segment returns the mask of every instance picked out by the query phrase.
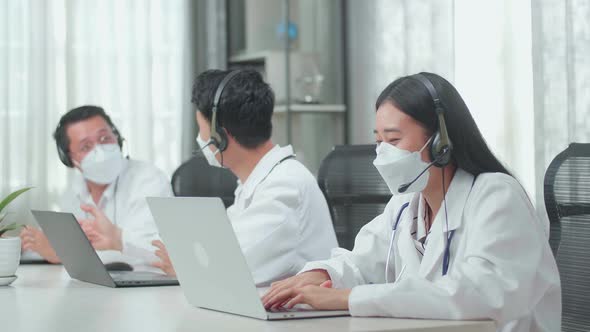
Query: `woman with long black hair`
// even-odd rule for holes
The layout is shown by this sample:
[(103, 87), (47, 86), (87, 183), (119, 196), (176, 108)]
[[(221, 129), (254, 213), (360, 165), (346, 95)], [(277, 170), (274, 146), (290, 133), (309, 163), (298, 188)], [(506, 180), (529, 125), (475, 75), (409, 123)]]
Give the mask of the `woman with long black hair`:
[(456, 89), (442, 77), (428, 72), (397, 79), (384, 89), (376, 103), (376, 128), (377, 156), (374, 163), (394, 195), (382, 214), (364, 226), (358, 234), (352, 252), (340, 248), (330, 260), (308, 263), (298, 275), (275, 283), (262, 299), (267, 308), (291, 307), (299, 303), (306, 303), (317, 309), (349, 309), (352, 316), (378, 316), (444, 319), (493, 319), (501, 332), (560, 331), (561, 309), (561, 292), (558, 270), (548, 242), (549, 225), (539, 219), (526, 193), (520, 184), (490, 151), (466, 105)]

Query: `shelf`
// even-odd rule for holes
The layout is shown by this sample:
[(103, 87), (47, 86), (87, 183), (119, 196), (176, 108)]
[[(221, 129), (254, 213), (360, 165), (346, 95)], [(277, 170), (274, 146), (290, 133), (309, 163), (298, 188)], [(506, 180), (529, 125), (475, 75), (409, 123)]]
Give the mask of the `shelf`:
[(246, 53), (248, 52), (239, 53), (235, 55), (229, 57), (229, 63), (234, 64), (246, 63), (261, 62), (265, 61), (266, 58), (272, 55), (277, 56), (282, 55), (283, 57), (285, 56), (283, 51), (257, 51), (259, 52)]
[[(289, 107), (291, 112), (302, 113), (344, 113), (346, 110), (346, 106), (342, 104), (293, 104)], [(274, 113), (286, 113), (286, 105), (276, 105), (274, 109)]]

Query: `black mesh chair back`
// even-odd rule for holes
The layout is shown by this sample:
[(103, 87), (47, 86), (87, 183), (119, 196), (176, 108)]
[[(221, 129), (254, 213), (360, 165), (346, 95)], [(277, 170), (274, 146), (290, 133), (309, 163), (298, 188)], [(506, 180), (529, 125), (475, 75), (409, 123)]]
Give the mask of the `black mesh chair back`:
[(199, 153), (179, 166), (172, 176), (171, 182), (173, 191), (176, 196), (209, 197), (221, 197), (226, 208), (234, 203), (234, 192), (237, 186), (237, 178), (228, 169), (210, 166), (204, 156)]
[(545, 203), (551, 226), (550, 243), (556, 259), (560, 273), (562, 289), (562, 331), (590, 331), (590, 144), (584, 144), (572, 143), (568, 148), (555, 157), (544, 176), (544, 193)]
[(354, 246), (354, 240), (361, 227), (383, 212), (386, 204), (391, 199), (391, 194), (387, 186), (373, 164), (376, 154), (374, 145), (344, 145), (335, 147), (325, 158), (322, 162), (318, 174), (318, 183), (328, 202), (335, 230), (340, 247), (350, 249)]

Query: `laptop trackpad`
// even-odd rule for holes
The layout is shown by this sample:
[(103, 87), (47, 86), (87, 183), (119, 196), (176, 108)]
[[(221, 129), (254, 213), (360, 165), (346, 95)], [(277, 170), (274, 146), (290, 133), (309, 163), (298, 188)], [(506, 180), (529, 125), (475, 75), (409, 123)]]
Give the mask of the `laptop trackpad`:
[(118, 271), (109, 272), (114, 281), (161, 281), (176, 280), (176, 278), (161, 274), (150, 272), (140, 272)]
[(107, 271), (133, 271), (133, 267), (131, 265), (124, 262), (113, 262), (105, 264), (105, 269), (106, 267)]

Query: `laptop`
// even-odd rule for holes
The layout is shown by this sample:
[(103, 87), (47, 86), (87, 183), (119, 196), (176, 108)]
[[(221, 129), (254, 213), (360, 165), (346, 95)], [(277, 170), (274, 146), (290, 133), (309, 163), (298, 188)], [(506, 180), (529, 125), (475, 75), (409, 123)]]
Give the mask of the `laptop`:
[(50, 264), (50, 263), (37, 253), (33, 251), (23, 251), (21, 252), (20, 263), (21, 265), (32, 264)]
[(282, 309), (275, 311), (267, 311), (264, 307), (252, 276), (221, 199), (216, 197), (209, 198), (191, 197), (152, 198), (148, 196), (147, 201), (167, 249), (186, 298), (190, 304), (197, 307), (266, 320), (277, 320), (299, 318), (349, 316), (348, 311), (323, 311), (296, 307), (294, 310)]
[(48, 211), (30, 210), (50, 242), (71, 278), (86, 282), (111, 287), (169, 286), (178, 285), (178, 280), (161, 274), (149, 272), (119, 271), (108, 271), (87, 238), (73, 214)]

